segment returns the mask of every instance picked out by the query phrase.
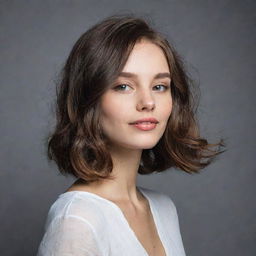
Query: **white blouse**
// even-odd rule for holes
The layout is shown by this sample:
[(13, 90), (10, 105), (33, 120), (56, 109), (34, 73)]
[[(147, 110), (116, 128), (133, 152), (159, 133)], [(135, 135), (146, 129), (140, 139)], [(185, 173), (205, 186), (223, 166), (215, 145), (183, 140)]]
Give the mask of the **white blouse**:
[[(71, 191), (62, 193), (52, 205), (49, 210), (44, 229), (45, 232), (37, 252), (37, 256), (149, 256), (147, 252), (138, 239), (135, 233), (131, 228), (121, 209), (115, 203), (91, 192), (79, 191)], [(148, 200), (157, 230), (167, 256), (185, 256), (185, 252), (180, 231), (179, 222), (176, 207), (170, 197), (162, 193), (150, 189), (137, 186), (138, 189)]]

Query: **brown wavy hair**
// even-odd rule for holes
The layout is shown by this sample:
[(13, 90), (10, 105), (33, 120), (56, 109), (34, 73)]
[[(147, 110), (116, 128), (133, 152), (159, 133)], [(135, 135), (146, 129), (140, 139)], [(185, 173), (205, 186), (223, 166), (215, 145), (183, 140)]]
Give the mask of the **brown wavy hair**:
[(130, 14), (128, 15), (112, 15), (93, 26), (80, 36), (74, 45), (61, 71), (56, 87), (56, 126), (54, 130), (47, 138), (47, 155), (50, 160), (54, 160), (63, 175), (70, 174), (87, 182), (95, 181), (101, 179), (113, 179), (112, 172), (113, 164), (99, 120), (100, 115), (99, 100), (104, 93), (114, 82), (123, 68), (136, 42), (142, 39), (146, 39), (161, 47), (167, 59), (171, 75), (171, 90), (173, 106), (164, 134), (153, 148), (143, 150), (138, 172), (140, 174), (149, 174), (153, 172), (161, 172), (172, 167), (179, 169), (191, 174), (196, 172), (210, 164), (217, 155), (225, 151), (219, 149), (224, 146), (223, 138), (217, 144), (209, 144), (207, 140), (199, 136), (199, 126), (195, 116), (197, 105), (192, 91), (193, 81), (189, 77), (181, 57), (162, 34), (154, 29), (145, 18)]

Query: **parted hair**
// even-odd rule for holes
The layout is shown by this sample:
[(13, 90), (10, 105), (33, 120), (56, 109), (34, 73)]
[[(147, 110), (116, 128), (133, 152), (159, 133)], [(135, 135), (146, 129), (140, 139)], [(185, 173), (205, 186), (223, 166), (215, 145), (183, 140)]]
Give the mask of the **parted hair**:
[(196, 116), (198, 101), (192, 91), (193, 81), (189, 76), (181, 57), (163, 34), (158, 31), (144, 18), (129, 14), (123, 15), (113, 15), (102, 20), (84, 32), (75, 43), (64, 65), (59, 74), (59, 78), (56, 85), (56, 100), (55, 104), (56, 122), (54, 129), (47, 136), (47, 155), (49, 160), (54, 160), (63, 175), (70, 174), (87, 182), (96, 181), (102, 179), (113, 179), (112, 172), (113, 164), (101, 126), (100, 119), (101, 112), (99, 102), (101, 97), (117, 78), (122, 70), (136, 42), (142, 39), (146, 39), (160, 47), (163, 51), (168, 63), (171, 77), (172, 111), (166, 126), (164, 133), (156, 145), (150, 149), (143, 149), (138, 174), (149, 174), (155, 172), (161, 172), (172, 167), (186, 172), (190, 174), (197, 173), (212, 162), (217, 155), (225, 151), (220, 148), (225, 146), (223, 138), (216, 144), (209, 144), (207, 139), (200, 137), (199, 126)]

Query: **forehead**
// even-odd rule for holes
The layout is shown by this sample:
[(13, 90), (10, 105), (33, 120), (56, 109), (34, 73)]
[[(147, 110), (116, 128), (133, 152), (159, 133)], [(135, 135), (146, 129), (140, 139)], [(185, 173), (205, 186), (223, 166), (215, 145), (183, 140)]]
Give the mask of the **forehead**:
[(136, 77), (136, 75), (143, 74), (149, 74), (157, 75), (156, 79), (157, 78), (170, 77), (170, 72), (168, 62), (166, 57), (162, 49), (157, 45), (147, 40), (142, 40), (137, 42), (132, 50), (124, 67), (120, 75), (124, 77)]

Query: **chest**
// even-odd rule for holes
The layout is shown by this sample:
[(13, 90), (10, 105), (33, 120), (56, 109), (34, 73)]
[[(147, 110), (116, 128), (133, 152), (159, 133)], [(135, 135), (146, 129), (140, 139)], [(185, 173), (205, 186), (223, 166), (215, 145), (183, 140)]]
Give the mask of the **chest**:
[(126, 209), (122, 209), (123, 212), (126, 219), (129, 224), (130, 228), (132, 229), (140, 243), (144, 248), (149, 256), (166, 256), (164, 248), (157, 231), (157, 227), (154, 220), (152, 213), (149, 211), (144, 212), (135, 214)]

